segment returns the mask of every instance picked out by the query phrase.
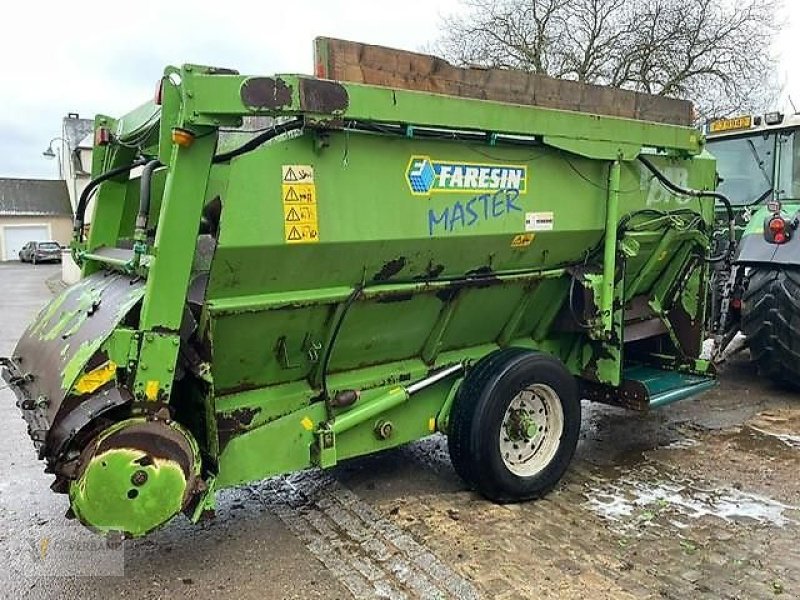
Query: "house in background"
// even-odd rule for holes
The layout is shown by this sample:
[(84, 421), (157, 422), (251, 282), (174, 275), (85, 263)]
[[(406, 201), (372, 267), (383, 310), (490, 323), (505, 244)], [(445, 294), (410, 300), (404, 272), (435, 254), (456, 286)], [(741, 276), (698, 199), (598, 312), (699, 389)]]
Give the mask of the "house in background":
[(64, 180), (56, 180), (0, 178), (0, 261), (18, 260), (18, 252), (28, 241), (56, 241), (63, 245), (67, 244), (71, 238), (73, 214), (67, 184)]
[[(94, 123), (93, 119), (80, 118), (79, 113), (69, 113), (63, 118), (61, 136), (53, 139), (43, 155), (50, 158), (57, 157), (59, 178), (66, 182), (71, 206), (74, 212), (80, 195), (90, 180)], [(57, 139), (61, 142), (58, 147), (58, 153), (54, 152), (53, 144)], [(87, 215), (92, 214), (87, 211)]]
[[(74, 214), (81, 194), (91, 179), (91, 169), (94, 123), (93, 119), (82, 119), (78, 113), (69, 113), (62, 119), (62, 128), (60, 137), (53, 138), (50, 145), (44, 153), (46, 157), (52, 158), (57, 157), (59, 177), (65, 184), (69, 198), (69, 203)], [(63, 253), (62, 258), (62, 280), (67, 283), (74, 283), (80, 278), (80, 269), (74, 262), (69, 253)], [(86, 212), (86, 224), (90, 222), (94, 207), (93, 201), (89, 201)], [(53, 148), (53, 144), (56, 140), (60, 140), (58, 155)]]

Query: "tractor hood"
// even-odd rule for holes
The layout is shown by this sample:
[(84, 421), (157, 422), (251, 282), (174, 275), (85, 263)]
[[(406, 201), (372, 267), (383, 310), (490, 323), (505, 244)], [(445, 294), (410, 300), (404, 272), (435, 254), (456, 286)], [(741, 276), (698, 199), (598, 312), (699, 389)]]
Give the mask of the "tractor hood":
[[(99, 360), (96, 355), (106, 339), (144, 294), (144, 282), (124, 275), (99, 272), (89, 276), (65, 290), (43, 309), (21, 337), (11, 357), (2, 359), (2, 376), (17, 395), (17, 402), (28, 425), (29, 434), (39, 450), (40, 457), (49, 455), (77, 430), (107, 407), (114, 407), (122, 402), (116, 389), (106, 391), (102, 403), (71, 394), (77, 377)], [(76, 412), (84, 416), (76, 421)], [(60, 436), (58, 431), (68, 429)]]

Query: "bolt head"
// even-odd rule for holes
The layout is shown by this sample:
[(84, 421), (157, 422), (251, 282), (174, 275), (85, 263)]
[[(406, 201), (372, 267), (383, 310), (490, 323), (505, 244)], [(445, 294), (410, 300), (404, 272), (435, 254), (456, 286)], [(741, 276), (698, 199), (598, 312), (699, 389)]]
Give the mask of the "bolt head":
[(380, 439), (384, 440), (388, 439), (392, 436), (393, 432), (393, 424), (389, 421), (379, 421), (376, 425), (375, 430), (376, 436)]
[(140, 486), (147, 482), (148, 476), (147, 472), (143, 470), (136, 470), (131, 477), (131, 483), (136, 486)]

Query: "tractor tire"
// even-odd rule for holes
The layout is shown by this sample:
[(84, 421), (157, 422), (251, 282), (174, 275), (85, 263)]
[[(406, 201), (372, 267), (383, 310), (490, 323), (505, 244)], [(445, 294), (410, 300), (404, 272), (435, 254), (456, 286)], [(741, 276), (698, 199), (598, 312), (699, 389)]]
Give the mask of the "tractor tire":
[(581, 422), (581, 409), (577, 382), (561, 361), (550, 355), (517, 348), (502, 350), (485, 357), (469, 372), (457, 395), (449, 418), (448, 447), (454, 468), (467, 484), (492, 501), (503, 503), (522, 501), (540, 497), (552, 489), (567, 470), (577, 445)]
[(800, 271), (779, 269), (766, 270), (755, 269), (751, 272), (742, 303), (742, 321), (741, 328), (748, 340), (752, 360), (756, 363), (761, 375), (795, 389), (800, 389)]

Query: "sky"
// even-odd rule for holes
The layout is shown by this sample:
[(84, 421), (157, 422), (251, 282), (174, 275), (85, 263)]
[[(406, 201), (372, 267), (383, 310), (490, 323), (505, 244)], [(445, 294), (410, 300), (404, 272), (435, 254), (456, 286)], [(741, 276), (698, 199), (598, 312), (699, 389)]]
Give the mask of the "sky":
[[(417, 51), (438, 38), (447, 16), (458, 10), (458, 0), (410, 0), (383, 2), (376, 0), (296, 0), (277, 2), (162, 0), (139, 0), (133, 3), (110, 0), (28, 1), (4, 11), (0, 56), (0, 177), (58, 178), (57, 162), (41, 156), (51, 139), (61, 134), (61, 118), (72, 111), (90, 119), (98, 112), (119, 116), (152, 97), (164, 65), (188, 62), (234, 68), (245, 74), (312, 73), (312, 42), (315, 36), (329, 36)], [(782, 16), (787, 26), (774, 47), (778, 58), (775, 67), (785, 86), (781, 109), (790, 111), (786, 98), (790, 95), (800, 110), (800, 64), (796, 42), (800, 37), (800, 1), (788, 0)]]

